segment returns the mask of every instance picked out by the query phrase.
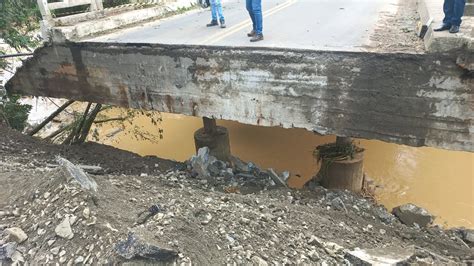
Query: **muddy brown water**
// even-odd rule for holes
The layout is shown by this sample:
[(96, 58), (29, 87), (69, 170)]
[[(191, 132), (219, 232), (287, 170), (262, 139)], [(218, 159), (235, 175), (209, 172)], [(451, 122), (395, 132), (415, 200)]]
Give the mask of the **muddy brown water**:
[[(377, 200), (389, 209), (401, 204), (410, 202), (428, 209), (431, 213), (437, 216), (436, 223), (448, 227), (463, 226), (474, 229), (474, 154), (465, 152), (450, 151), (425, 147), (417, 148), (371, 140), (356, 140), (360, 145), (366, 149), (364, 165), (364, 171), (379, 187), (376, 191)], [(251, 161), (264, 168), (272, 167), (279, 171), (289, 170), (292, 174), (290, 182), (291, 187), (299, 188), (316, 173), (318, 167), (312, 153), (317, 145), (334, 141), (336, 136), (319, 136), (302, 129), (286, 129), (275, 127), (261, 127), (246, 125), (230, 121), (218, 121), (219, 125), (229, 128), (232, 153), (245, 161)], [(130, 127), (138, 128), (144, 132), (157, 135), (159, 129), (145, 116), (138, 116), (133, 119), (133, 124), (120, 131), (113, 125), (105, 125), (97, 129), (100, 136), (110, 135), (101, 140), (102, 143), (144, 155), (155, 155), (159, 157), (183, 161), (195, 153), (193, 138), (193, 132), (202, 126), (202, 119), (193, 117), (163, 113), (160, 126), (163, 130), (163, 139), (156, 141), (137, 139)], [(117, 116), (121, 111), (110, 110), (108, 116)]]

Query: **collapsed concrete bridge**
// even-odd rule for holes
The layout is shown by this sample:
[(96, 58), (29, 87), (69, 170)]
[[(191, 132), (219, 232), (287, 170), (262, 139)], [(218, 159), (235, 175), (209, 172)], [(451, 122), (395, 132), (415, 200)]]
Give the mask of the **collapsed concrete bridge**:
[(197, 116), (232, 120), (255, 125), (304, 128), (319, 133), (381, 140), (414, 146), (429, 146), (474, 152), (474, 81), (472, 71), (462, 67), (473, 60), (472, 53), (461, 50), (442, 53), (416, 54), (321, 51), (291, 49), (195, 46), (129, 43), (68, 42), (46, 46), (38, 50), (6, 85), (8, 92), (30, 95), (62, 98)]

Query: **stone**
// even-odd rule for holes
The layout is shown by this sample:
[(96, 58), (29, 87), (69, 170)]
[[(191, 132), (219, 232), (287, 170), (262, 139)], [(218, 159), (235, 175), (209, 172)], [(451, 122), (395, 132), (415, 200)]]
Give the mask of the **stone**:
[(13, 255), (16, 250), (16, 248), (18, 244), (14, 242), (10, 242), (2, 245), (0, 245), (0, 264), (2, 260), (10, 259)]
[(393, 265), (406, 264), (411, 257), (415, 255), (415, 250), (413, 246), (411, 247), (383, 247), (371, 249), (361, 249), (357, 248), (354, 250), (346, 253), (345, 258), (351, 263), (355, 265)]
[(5, 230), (8, 236), (8, 241), (12, 241), (17, 243), (19, 244), (25, 241), (28, 237), (27, 235), (21, 228), (17, 227), (13, 227)]
[(75, 165), (66, 159), (59, 156), (56, 156), (56, 160), (63, 168), (65, 173), (69, 174), (71, 178), (76, 180), (81, 186), (82, 188), (96, 192), (97, 192), (97, 184), (94, 179), (93, 179), (86, 174), (81, 168)]
[(52, 239), (52, 240), (47, 241), (48, 246), (52, 246), (55, 242), (57, 240)]
[(62, 238), (68, 239), (72, 239), (74, 237), (74, 233), (73, 232), (70, 224), (69, 217), (65, 217), (61, 223), (56, 226), (55, 231), (56, 235), (57, 235)]
[(74, 261), (75, 264), (79, 264), (83, 262), (84, 262), (84, 257), (82, 256), (78, 256), (80, 257), (77, 257)]
[(60, 250), (59, 256), (61, 257), (65, 257), (63, 256), (67, 253), (65, 252), (67, 251), (63, 250), (61, 252)]
[(313, 261), (319, 261), (320, 259), (320, 257), (316, 250), (310, 250), (312, 251), (308, 252), (308, 257)]
[(65, 257), (60, 257), (59, 261), (62, 265), (63, 264), (67, 261), (67, 258)]
[(23, 256), (20, 252), (16, 250), (17, 251), (14, 251), (10, 258), (13, 262), (13, 265), (19, 265), (20, 263), (24, 263), (25, 261)]
[(277, 174), (275, 172), (272, 168), (269, 168), (268, 171), (268, 173), (271, 178), (276, 184), (280, 186), (287, 187), (286, 181)]
[(433, 222), (434, 218), (428, 211), (424, 209), (413, 204), (406, 204), (393, 208), (392, 213), (403, 223), (410, 226), (414, 226), (416, 224), (421, 227), (426, 227)]
[(60, 251), (60, 248), (59, 247), (55, 247), (51, 249), (50, 252), (54, 255), (58, 255)]
[(90, 213), (91, 213), (89, 208), (87, 207), (83, 210), (82, 214), (85, 219), (89, 219), (90, 217)]
[(251, 258), (253, 265), (258, 266), (267, 266), (268, 264), (265, 260), (258, 256), (254, 256)]
[(212, 214), (207, 211), (203, 210), (199, 210), (199, 211), (195, 213), (195, 216), (200, 220), (202, 225), (207, 225), (213, 219)]
[(464, 229), (462, 232), (462, 239), (469, 244), (474, 244), (474, 230), (470, 229)]
[(197, 173), (199, 178), (207, 178), (211, 176), (211, 174), (207, 168), (217, 160), (214, 156), (210, 155), (210, 151), (208, 147), (203, 147), (198, 150), (198, 151), (197, 155), (193, 155), (190, 160), (190, 164), (193, 170), (193, 171)]
[(149, 243), (147, 243), (139, 239), (135, 234), (130, 232), (128, 235), (127, 240), (119, 242), (116, 246), (116, 250), (117, 254), (129, 260), (135, 258), (143, 258), (155, 260), (160, 261), (169, 261), (178, 257), (178, 252), (173, 250), (165, 249)]

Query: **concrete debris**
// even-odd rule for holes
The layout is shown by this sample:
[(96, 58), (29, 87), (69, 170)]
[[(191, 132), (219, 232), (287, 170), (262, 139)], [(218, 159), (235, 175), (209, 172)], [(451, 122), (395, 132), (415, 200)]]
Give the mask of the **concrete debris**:
[(258, 266), (266, 266), (268, 265), (267, 261), (266, 261), (258, 256), (253, 256), (251, 259), (251, 260), (253, 264), (253, 265)]
[(56, 156), (56, 160), (60, 166), (61, 165), (64, 168), (66, 173), (67, 173), (78, 182), (83, 188), (87, 190), (91, 190), (95, 192), (97, 192), (97, 184), (94, 179), (93, 179), (86, 174), (81, 168), (75, 165), (66, 159), (59, 156)]
[(18, 244), (14, 242), (10, 242), (2, 245), (0, 245), (0, 263), (1, 265), (1, 261), (9, 259), (11, 259), (16, 250), (17, 245)]
[(281, 177), (277, 174), (275, 172), (271, 167), (270, 169), (269, 167), (268, 172), (273, 181), (278, 185), (286, 187), (287, 185), (285, 179)]
[(188, 168), (192, 171), (193, 175), (203, 179), (207, 179), (211, 178), (218, 179), (226, 179), (236, 183), (234, 187), (249, 185), (257, 189), (270, 186), (270, 187), (274, 187), (278, 186), (287, 187), (287, 182), (290, 176), (290, 172), (286, 171), (279, 175), (271, 168), (266, 171), (260, 169), (252, 162), (245, 163), (235, 156), (232, 156), (230, 165), (232, 168), (229, 167), (228, 163), (218, 160), (213, 156), (209, 154), (210, 152), (208, 147), (204, 147), (199, 150), (197, 155), (192, 156), (188, 162)]
[(411, 258), (415, 255), (415, 251), (414, 247), (379, 247), (381, 248), (369, 249), (362, 249), (356, 248), (355, 250), (347, 252), (345, 258), (351, 263), (355, 265), (395, 265), (406, 264), (410, 258)]
[(5, 230), (8, 236), (8, 241), (15, 242), (19, 244), (24, 242), (28, 237), (27, 235), (21, 228), (17, 227), (13, 227)]
[(127, 259), (142, 258), (150, 259), (160, 261), (169, 261), (178, 257), (178, 253), (175, 251), (161, 248), (157, 246), (145, 243), (139, 240), (135, 234), (130, 232), (128, 236), (127, 240), (119, 242), (116, 247), (116, 252), (121, 256)]
[(61, 223), (56, 226), (55, 231), (56, 235), (62, 238), (68, 239), (72, 239), (74, 236), (74, 234), (71, 227), (70, 220), (69, 216), (66, 216)]
[(426, 210), (413, 204), (406, 204), (393, 208), (392, 213), (403, 223), (410, 226), (414, 226), (415, 224), (422, 228), (426, 227), (432, 223), (435, 217)]

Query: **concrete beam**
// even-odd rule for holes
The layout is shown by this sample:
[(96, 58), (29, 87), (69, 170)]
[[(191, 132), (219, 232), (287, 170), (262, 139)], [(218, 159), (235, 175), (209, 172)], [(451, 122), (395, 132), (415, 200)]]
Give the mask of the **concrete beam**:
[(456, 65), (456, 59), (463, 51), (444, 53), (420, 54), (391, 54), (251, 48), (187, 46), (176, 45), (89, 43), (70, 43), (40, 48), (5, 86), (10, 92), (28, 95), (56, 97), (134, 108), (152, 109), (166, 112), (213, 118), (232, 120), (255, 125), (304, 128), (322, 134), (335, 134), (342, 137), (354, 137), (380, 140), (415, 146), (429, 146), (474, 152), (474, 99), (473, 95), (474, 83), (473, 73)]

